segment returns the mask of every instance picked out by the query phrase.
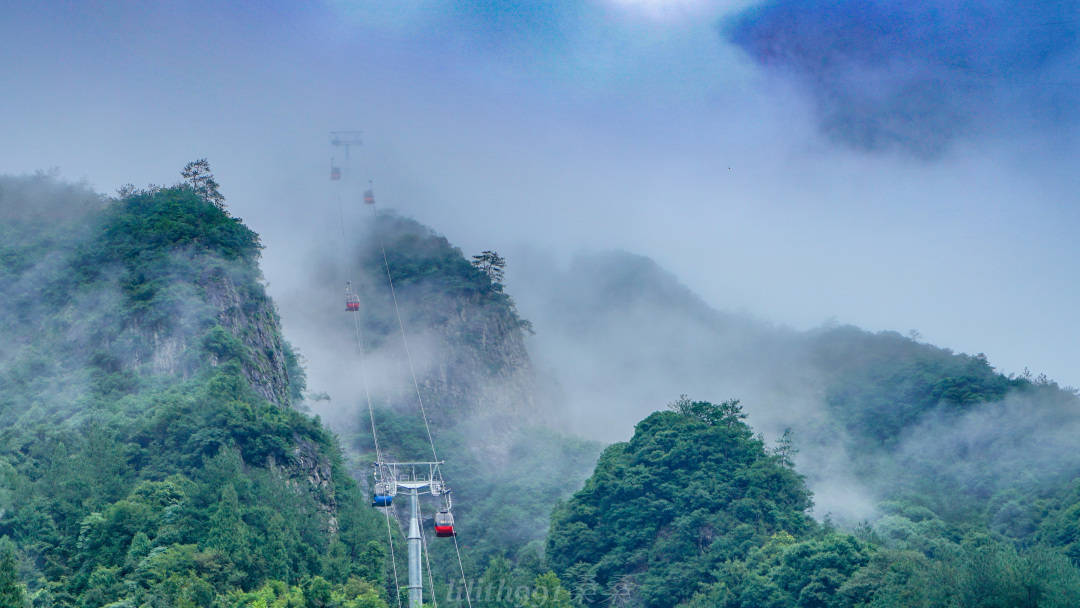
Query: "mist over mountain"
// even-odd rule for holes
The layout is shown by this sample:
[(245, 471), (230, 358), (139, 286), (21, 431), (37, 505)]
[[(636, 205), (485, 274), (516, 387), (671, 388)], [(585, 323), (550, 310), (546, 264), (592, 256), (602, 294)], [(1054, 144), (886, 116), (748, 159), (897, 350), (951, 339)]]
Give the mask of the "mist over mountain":
[(0, 608), (979, 608), (1080, 606), (1080, 396), (1079, 284), (1080, 0), (962, 2), (881, 0), (662, 0), (215, 2), (6, 3), (0, 29), (0, 515)]
[[(4, 444), (0, 457), (0, 556), (18, 576), (0, 580), (0, 590), (59, 605), (147, 602), (242, 605), (326, 598), (327, 605), (384, 607), (400, 594), (401, 523), (409, 517), (398, 501), (381, 516), (365, 504), (373, 460), (443, 458), (462, 540), (429, 545), (430, 592), (462, 606), (461, 585), (470, 584), (484, 602), (501, 602), (507, 584), (525, 593), (509, 605), (555, 597), (585, 607), (617, 597), (651, 606), (759, 606), (767, 595), (784, 606), (816, 601), (854, 608), (916, 598), (930, 606), (1027, 593), (1046, 605), (1069, 605), (1080, 592), (1076, 435), (1080, 430), (1080, 397), (1046, 377), (999, 375), (984, 355), (958, 354), (903, 335), (832, 324), (804, 332), (713, 308), (650, 258), (621, 251), (581, 254), (564, 267), (540, 255), (507, 261), (492, 251), (470, 257), (434, 229), (401, 215), (381, 211), (342, 226), (340, 242), (311, 243), (308, 283), (281, 304), (302, 356), (286, 340), (258, 269), (261, 240), (228, 211), (206, 180), (134, 189), (112, 198), (42, 175), (0, 180), (5, 223), (0, 407)], [(315, 410), (328, 421), (340, 440), (302, 410)], [(514, 264), (516, 281), (504, 286), (503, 266)], [(346, 280), (359, 306), (345, 310)]]
[[(442, 470), (452, 487), (468, 568), (477, 573), (490, 559), (507, 558), (526, 569), (536, 568), (554, 504), (570, 495), (589, 474), (602, 446), (590, 438), (571, 434), (557, 387), (535, 371), (527, 344), (532, 324), (518, 312), (514, 299), (501, 282), (501, 267), (487, 272), (432, 227), (389, 211), (370, 212), (366, 206), (363, 213), (351, 213), (337, 242), (313, 242), (308, 253), (312, 270), (304, 287), (280, 299), (284, 320), (310, 371), (309, 407), (339, 432), (347, 456), (362, 484), (370, 486), (370, 464), (379, 454), (386, 461), (428, 461), (436, 456), (447, 461)], [(460, 573), (445, 567), (433, 570), (440, 594), (460, 583)], [(429, 549), (436, 563), (453, 563), (455, 557), (446, 545), (432, 544)], [(346, 281), (359, 297), (358, 312), (346, 312), (344, 301)], [(396, 508), (399, 521), (408, 521), (407, 508)]]
[[(520, 272), (538, 277), (519, 283), (515, 295), (538, 331), (531, 340), (536, 364), (559, 379), (574, 430), (587, 436), (619, 440), (636, 420), (682, 393), (718, 400), (740, 398), (753, 428), (775, 441), (788, 429), (799, 452), (794, 458), (815, 494), (815, 513), (851, 523), (876, 516), (875, 502), (910, 493), (932, 496), (927, 480), (953, 488), (968, 488), (979, 501), (1027, 480), (1037, 485), (1068, 483), (1080, 470), (1067, 439), (1080, 422), (1080, 400), (1073, 389), (1062, 389), (1047, 378), (1009, 377), (996, 373), (983, 355), (957, 354), (893, 332), (870, 333), (851, 326), (825, 326), (808, 331), (796, 331), (745, 315), (714, 310), (648, 258), (623, 252), (581, 254), (563, 269), (540, 258)], [(944, 495), (934, 508), (948, 510)]]

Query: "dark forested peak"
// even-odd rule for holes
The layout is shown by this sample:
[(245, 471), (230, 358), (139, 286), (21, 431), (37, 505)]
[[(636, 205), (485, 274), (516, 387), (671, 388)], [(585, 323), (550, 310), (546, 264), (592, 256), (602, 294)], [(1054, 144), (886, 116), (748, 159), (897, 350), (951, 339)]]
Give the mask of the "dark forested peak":
[(380, 213), (369, 227), (369, 237), (361, 242), (361, 260), (364, 268), (377, 277), (385, 277), (384, 263), (389, 265), (395, 283), (400, 286), (421, 283), (450, 295), (470, 295), (508, 304), (508, 298), (499, 295), (502, 287), (493, 276), (472, 263), (459, 248), (451, 244), (447, 238), (413, 219), (391, 213)]
[[(42, 389), (8, 391), (8, 398), (44, 404), (55, 421), (78, 409), (79, 398), (91, 395), (115, 397), (135, 390), (152, 375), (186, 379), (210, 367), (235, 361), (258, 392), (271, 401), (286, 406), (304, 383), (292, 352), (281, 337), (276, 311), (265, 293), (257, 263), (261, 247), (258, 235), (190, 186), (127, 188), (121, 198), (109, 199), (42, 174), (34, 177), (0, 179), (0, 213), (11, 221), (0, 226), (0, 324), (9, 345), (0, 358), (4, 378), (17, 386), (41, 383)], [(0, 406), (0, 420), (28, 413), (17, 406)], [(29, 376), (24, 368), (30, 359), (42, 361)]]

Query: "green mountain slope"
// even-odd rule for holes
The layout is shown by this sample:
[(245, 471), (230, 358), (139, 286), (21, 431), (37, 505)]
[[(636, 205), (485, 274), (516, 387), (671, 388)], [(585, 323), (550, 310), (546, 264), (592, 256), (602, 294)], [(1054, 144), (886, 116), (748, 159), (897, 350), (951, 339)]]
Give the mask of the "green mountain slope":
[(317, 421), (291, 407), (305, 384), (294, 354), (281, 336), (276, 311), (264, 292), (257, 264), (260, 246), (256, 235), (189, 185), (134, 191), (115, 201), (41, 176), (0, 179), (0, 206), (5, 220), (0, 259), (0, 328), (5, 338), (0, 364), (0, 545), (13, 556), (35, 606), (200, 606), (245, 604), (244, 593), (272, 584), (280, 587), (262, 593), (313, 593), (370, 595), (377, 604), (387, 599), (383, 527), (345, 471), (335, 440)]
[[(1070, 606), (1080, 603), (1076, 433), (1080, 431), (1076, 394), (1045, 379), (1002, 376), (983, 357), (957, 354), (895, 334), (835, 326), (802, 333), (713, 310), (649, 260), (613, 255), (580, 262), (571, 273), (532, 284), (545, 294), (534, 339), (497, 273), (484, 272), (439, 234), (407, 218), (382, 213), (366, 226), (344, 264), (329, 265), (312, 277), (322, 284), (352, 280), (362, 300), (358, 317), (344, 312), (335, 296), (309, 327), (335, 344), (331, 353), (352, 383), (330, 403), (343, 407), (345, 457), (321, 422), (297, 410), (306, 380), (261, 283), (258, 238), (196, 184), (129, 192), (114, 200), (39, 176), (0, 179), (0, 546), (0, 563), (14, 564), (15, 576), (0, 577), (0, 597), (48, 606), (381, 606), (396, 604), (383, 516), (366, 504), (368, 466), (376, 455), (355, 366), (366, 360), (383, 373), (372, 379), (373, 412), (384, 458), (425, 460), (430, 454), (386, 277), (389, 265), (436, 443), (453, 493), (464, 571), (478, 601), (495, 606), (641, 605), (648, 606), (936, 606), (1015, 605)], [(611, 427), (643, 416), (636, 404), (667, 391), (747, 396), (747, 413), (773, 436), (793, 429), (773, 450), (745, 424), (735, 405), (680, 400), (674, 410), (646, 416), (630, 441), (608, 447), (587, 482), (600, 446), (562, 433), (567, 413), (593, 415)], [(868, 491), (874, 503), (872, 523), (843, 532), (809, 518), (810, 487), (831, 488), (831, 505)], [(464, 605), (455, 544), (431, 538), (434, 592), (446, 605)], [(569, 405), (532, 369), (534, 353), (565, 375)], [(365, 344), (355, 349), (355, 318)]]
[[(963, 597), (959, 584), (930, 574), (942, 566), (956, 576), (969, 576), (988, 555), (998, 560), (994, 578), (1016, 569), (1031, 574), (1045, 567), (1059, 568), (1068, 581), (1073, 572), (1059, 551), (1073, 548), (1068, 484), (1074, 465), (1058, 433), (1042, 454), (1028, 443), (1056, 419), (1075, 429), (1074, 394), (1047, 381), (1002, 376), (983, 357), (957, 354), (889, 332), (872, 333), (846, 326), (799, 332), (712, 310), (650, 261), (611, 256), (580, 265), (555, 283), (537, 282), (548, 298), (535, 340), (543, 351), (548, 330), (566, 341), (552, 352), (596, 374), (599, 400), (573, 403), (615, 420), (626, 420), (627, 410), (612, 410), (605, 401), (632, 403), (636, 388), (701, 382), (769, 399), (752, 401), (748, 412), (794, 431), (789, 453), (812, 478), (828, 468), (816, 458), (835, 453), (847, 457), (854, 482), (874, 493), (876, 526), (861, 539), (816, 526), (797, 508), (803, 528), (763, 527), (738, 546), (690, 541), (708, 527), (737, 528), (740, 522), (725, 522), (722, 503), (706, 498), (699, 507), (709, 525), (697, 528), (678, 517), (652, 522), (657, 513), (682, 512), (682, 503), (655, 488), (641, 492), (649, 507), (623, 506), (613, 499), (582, 507), (579, 495), (557, 512), (545, 556), (536, 551), (536, 516), (574, 486), (547, 477), (571, 461), (512, 447), (534, 435), (528, 424), (476, 425), (486, 412), (475, 390), (475, 370), (514, 369), (513, 365), (477, 365), (480, 355), (469, 350), (519, 330), (520, 323), (475, 323), (493, 303), (480, 296), (490, 286), (445, 239), (410, 221), (383, 216), (385, 241), (410, 332), (446, 335), (438, 355), (451, 367), (465, 360), (472, 369), (421, 375), (423, 391), (451, 396), (433, 430), (457, 486), (467, 572), (485, 572), (480, 582), (513, 579), (519, 587), (552, 566), (575, 594), (593, 585), (607, 595), (621, 583), (636, 585), (644, 605), (673, 605), (701, 592), (696, 603), (723, 595), (731, 606), (763, 605), (753, 582), (795, 567), (765, 590), (796, 605), (801, 594), (851, 607), (917, 593), (925, 597)], [(382, 276), (382, 255), (361, 247), (360, 261), (373, 281), (363, 284), (364, 328), (380, 350), (391, 346), (396, 328)], [(376, 416), (389, 450), (412, 457), (424, 457), (429, 449), (417, 412), (407, 396)], [(906, 567), (924, 586), (869, 587), (865, 578)], [(693, 432), (684, 428), (687, 470), (709, 470), (707, 442), (695, 441)], [(594, 476), (623, 492), (624, 472), (613, 463), (626, 455), (608, 450)], [(777, 513), (775, 488), (755, 479), (751, 512)], [(1039, 414), (987, 434), (984, 423), (1026, 408)], [(610, 547), (639, 536), (664, 539), (658, 546)], [(456, 319), (474, 314), (472, 329), (451, 331)], [(831, 559), (840, 575), (818, 574), (812, 570)], [(497, 318), (517, 319), (516, 310), (503, 300)], [(491, 467), (491, 455), (513, 454), (510, 465)], [(353, 444), (361, 455), (372, 448), (362, 432)], [(432, 550), (440, 563), (455, 560), (438, 544)], [(664, 469), (645, 478), (678, 479), (679, 473)], [(672, 456), (666, 443), (653, 450), (660, 461)], [(556, 454), (558, 443), (533, 442)], [(436, 585), (455, 585), (452, 571)], [(740, 483), (714, 471), (718, 483)], [(1014, 475), (1039, 463), (1054, 465)], [(948, 589), (940, 596), (929, 594), (931, 588)], [(972, 430), (984, 432), (972, 445)], [(772, 457), (757, 443), (761, 458)], [(806, 493), (800, 481), (792, 491)], [(480, 517), (485, 525), (470, 529)]]

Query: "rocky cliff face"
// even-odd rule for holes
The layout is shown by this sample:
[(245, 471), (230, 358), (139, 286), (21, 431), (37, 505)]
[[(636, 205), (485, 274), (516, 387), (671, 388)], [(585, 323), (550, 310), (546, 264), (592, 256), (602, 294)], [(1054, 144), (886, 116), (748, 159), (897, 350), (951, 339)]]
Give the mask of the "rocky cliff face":
[(335, 536), (338, 531), (337, 502), (332, 465), (316, 444), (307, 439), (298, 439), (291, 453), (292, 463), (284, 469), (294, 488), (307, 490), (316, 496), (316, 503), (327, 524), (327, 532)]
[[(114, 316), (119, 319), (129, 318), (112, 343), (129, 346), (126, 353), (117, 353), (134, 372), (189, 378), (207, 365), (216, 366), (227, 360), (237, 359), (249, 384), (260, 396), (281, 407), (290, 407), (295, 391), (291, 390), (292, 383), (304, 380), (291, 377), (298, 370), (290, 368), (291, 349), (282, 337), (278, 313), (257, 278), (257, 267), (237, 268), (237, 263), (225, 263), (211, 254), (192, 255), (188, 250), (169, 253), (169, 265), (188, 268), (188, 273), (173, 272), (176, 276), (168, 288), (169, 294), (153, 304), (154, 309), (166, 311), (160, 314), (130, 316), (123, 309), (125, 302), (117, 300)], [(205, 351), (204, 342), (208, 328), (220, 327), (236, 341), (236, 352)]]
[(218, 323), (240, 341), (247, 353), (242, 367), (245, 376), (257, 393), (266, 399), (283, 407), (290, 406), (290, 376), (287, 360), (287, 346), (282, 337), (279, 319), (271, 301), (264, 296), (256, 298), (245, 298), (238, 287), (226, 273), (219, 271), (208, 274), (200, 283), (206, 295), (206, 300), (216, 312), (215, 317)]
[(423, 328), (436, 338), (437, 350), (432, 370), (421, 379), (423, 387), (438, 410), (464, 412), (488, 416), (531, 416), (534, 410), (534, 377), (531, 363), (517, 319), (496, 308), (480, 304), (473, 298), (449, 299), (440, 305), (453, 308), (443, 321)]

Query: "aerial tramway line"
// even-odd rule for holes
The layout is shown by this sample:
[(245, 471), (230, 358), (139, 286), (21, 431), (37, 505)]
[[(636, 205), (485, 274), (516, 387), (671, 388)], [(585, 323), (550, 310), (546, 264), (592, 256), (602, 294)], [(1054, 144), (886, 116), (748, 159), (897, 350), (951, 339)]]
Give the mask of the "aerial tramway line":
[[(422, 555), (426, 559), (429, 582), (433, 593), (434, 584), (426, 542), (423, 532), (420, 496), (427, 495), (440, 500), (440, 508), (434, 515), (434, 526), (436, 537), (453, 539), (467, 604), (471, 608), (471, 599), (464, 571), (452, 510), (451, 491), (442, 476), (441, 467), (444, 463), (438, 457), (408, 344), (406, 328), (399, 308), (391, 270), (381, 236), (377, 234), (387, 280), (419, 408), (427, 432), (433, 460), (424, 462), (396, 462), (384, 460), (380, 449), (371, 398), (363, 362), (364, 346), (359, 317), (360, 305), (359, 294), (350, 281), (345, 281), (345, 311), (352, 313), (357, 347), (361, 356), (360, 373), (368, 408), (376, 456), (373, 466), (373, 486), (372, 506), (383, 511), (387, 522), (388, 540), (396, 590), (400, 589), (390, 521), (390, 514), (395, 496), (400, 493), (407, 494), (409, 501), (409, 522), (407, 538), (408, 556), (408, 608), (422, 608), (423, 592)], [(361, 145), (360, 133), (356, 131), (339, 131), (330, 133), (331, 145), (336, 148), (343, 147), (345, 160), (348, 165), (350, 146)], [(349, 167), (339, 167), (331, 156), (330, 180), (338, 183), (337, 197), (341, 219), (343, 247), (347, 247), (344, 224), (344, 209), (341, 202), (341, 185), (343, 176), (349, 176)], [(372, 217), (377, 218), (374, 191), (371, 182), (363, 193), (363, 205), (372, 208)], [(436, 608), (437, 602), (432, 594), (430, 598)], [(401, 608), (400, 594), (397, 605)]]

